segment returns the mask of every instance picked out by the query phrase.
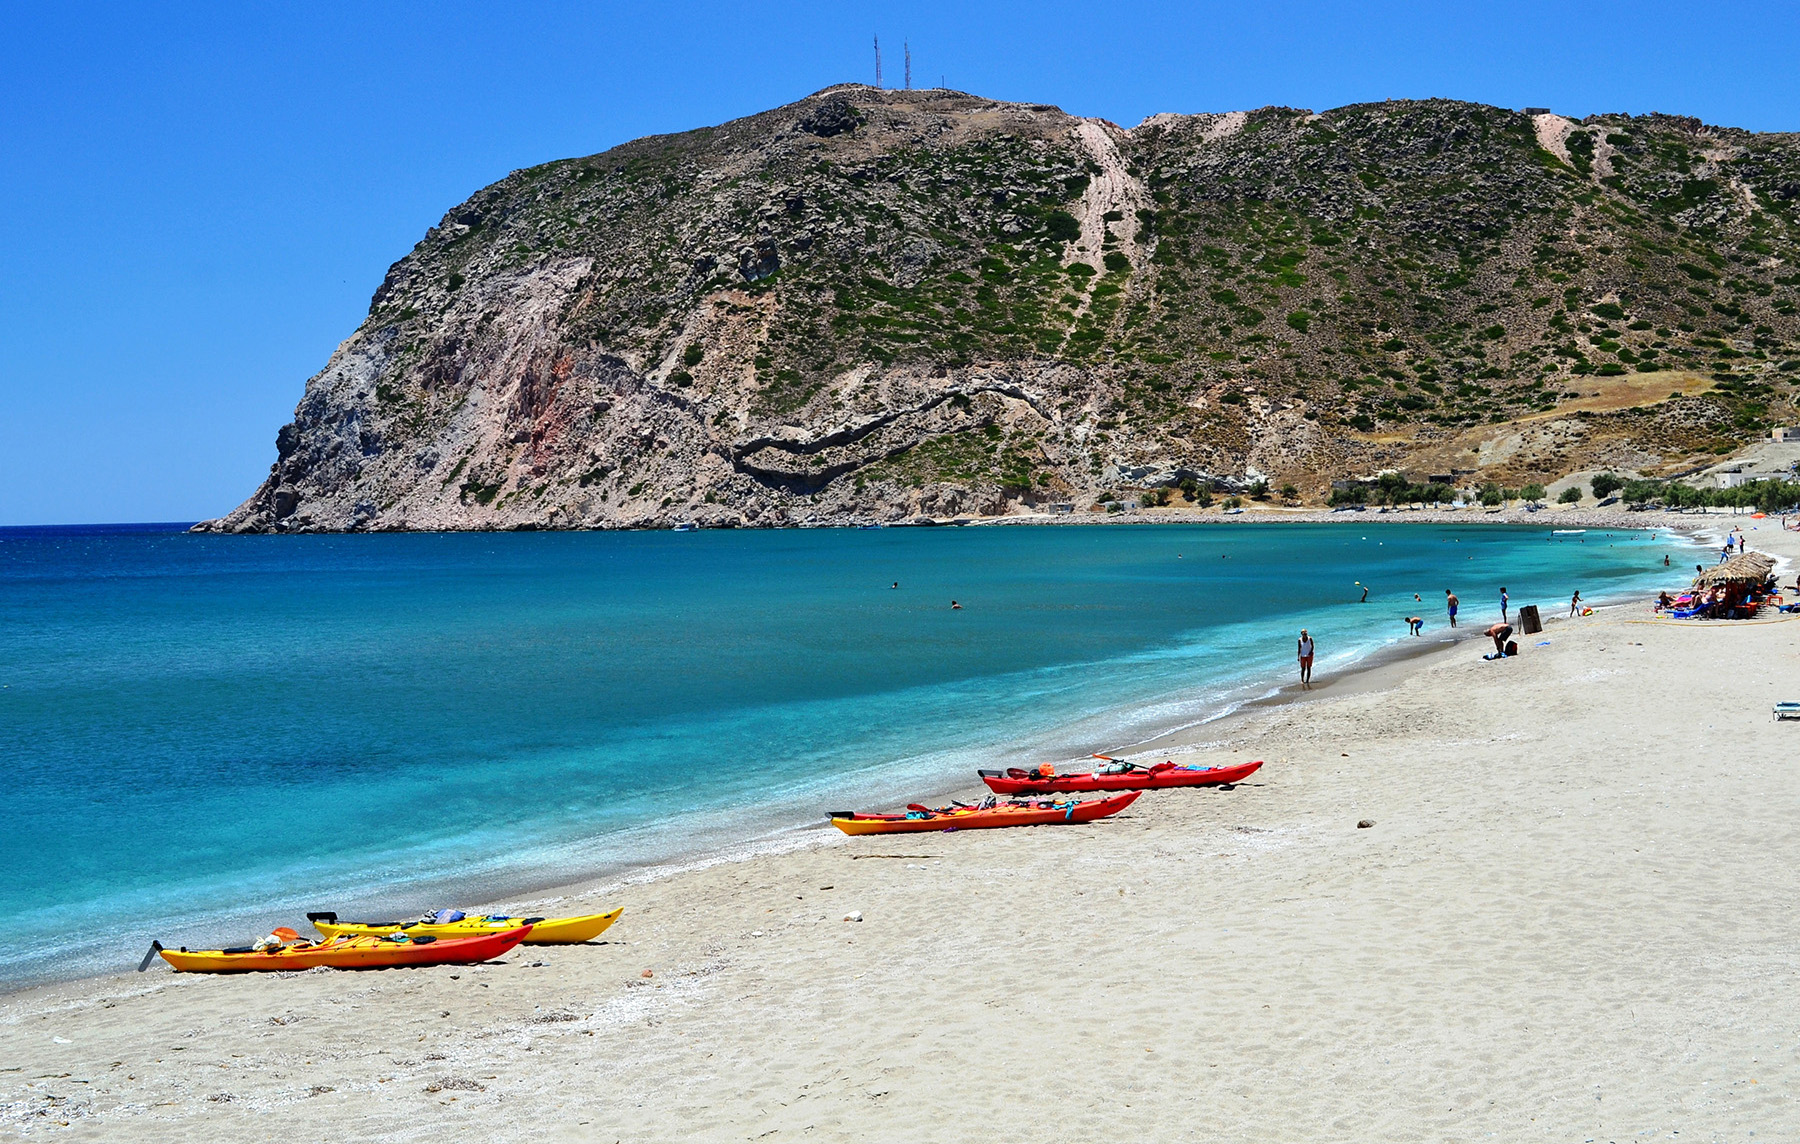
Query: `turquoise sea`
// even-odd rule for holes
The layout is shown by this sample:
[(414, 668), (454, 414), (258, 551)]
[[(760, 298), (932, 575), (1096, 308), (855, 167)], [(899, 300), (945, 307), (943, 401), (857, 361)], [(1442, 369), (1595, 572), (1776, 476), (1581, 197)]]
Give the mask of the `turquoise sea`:
[(1404, 615), (1425, 615), (1427, 639), (1444, 637), (1443, 589), (1455, 588), (1476, 630), (1497, 618), (1497, 591), (1556, 613), (1577, 586), (1590, 600), (1643, 589), (1692, 562), (1668, 533), (1559, 536), (1535, 527), (1394, 525), (1361, 518), (1324, 525), (1002, 527), (854, 530), (212, 537), (153, 527), (0, 530), (0, 770), (9, 827), (0, 834), (0, 985), (126, 967), (154, 937), (188, 945), (243, 939), (321, 908), (391, 913), (472, 902), (772, 836), (839, 806), (882, 807), (970, 778), (979, 766), (1077, 758), (1210, 717), (1290, 676), (1297, 628), (1314, 632), (1321, 676), (1405, 636)]

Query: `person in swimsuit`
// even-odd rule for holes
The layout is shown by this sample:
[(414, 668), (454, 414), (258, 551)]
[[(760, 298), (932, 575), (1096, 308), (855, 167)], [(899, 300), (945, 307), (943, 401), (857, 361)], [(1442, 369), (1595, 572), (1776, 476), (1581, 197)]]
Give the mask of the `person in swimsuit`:
[(1508, 622), (1509, 597), (1506, 588), (1503, 586), (1500, 590), (1500, 601), (1502, 609), (1502, 623)]
[(1423, 621), (1422, 617), (1411, 616), (1404, 619), (1409, 627), (1411, 635), (1416, 636), (1421, 635)]
[(1484, 633), (1494, 639), (1497, 654), (1503, 657), (1506, 653), (1506, 644), (1513, 632), (1513, 628), (1509, 624), (1501, 623), (1492, 626)]
[(1456, 627), (1456, 618), (1459, 605), (1459, 599), (1448, 589), (1446, 589), (1446, 602), (1450, 626)]
[(1577, 615), (1581, 608), (1580, 595), (1579, 590), (1576, 590), (1572, 596), (1570, 614), (1568, 615), (1573, 616)]
[(1301, 680), (1303, 687), (1310, 688), (1315, 650), (1314, 642), (1306, 629), (1302, 629), (1298, 640), (1297, 651)]

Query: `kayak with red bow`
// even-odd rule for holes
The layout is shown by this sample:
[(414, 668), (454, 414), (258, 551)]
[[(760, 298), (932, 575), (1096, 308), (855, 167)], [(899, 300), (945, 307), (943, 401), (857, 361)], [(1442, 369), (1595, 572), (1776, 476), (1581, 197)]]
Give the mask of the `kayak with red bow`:
[(830, 823), (849, 835), (918, 832), (1091, 822), (1121, 811), (1139, 796), (1134, 792), (1084, 802), (1077, 800), (1048, 800), (1018, 801), (970, 806), (958, 804), (934, 809), (914, 804), (901, 814), (867, 814), (845, 811), (829, 813)]
[(980, 770), (979, 775), (995, 794), (1018, 795), (1049, 793), (1165, 789), (1181, 787), (1214, 786), (1235, 783), (1251, 775), (1263, 765), (1263, 760), (1225, 766), (1202, 768), (1178, 766), (1169, 761), (1145, 768), (1129, 763), (1121, 763), (1106, 756), (1094, 756), (1108, 763), (1097, 771), (1058, 774), (1047, 764), (1036, 769)]
[(530, 925), (504, 931), (472, 937), (438, 939), (428, 935), (413, 938), (408, 935), (341, 935), (318, 941), (301, 941), (294, 930), (283, 927), (253, 946), (213, 950), (168, 950), (156, 941), (138, 969), (143, 970), (157, 953), (179, 972), (225, 972), (295, 970), (323, 966), (346, 969), (477, 963), (497, 958), (517, 946), (530, 933)]

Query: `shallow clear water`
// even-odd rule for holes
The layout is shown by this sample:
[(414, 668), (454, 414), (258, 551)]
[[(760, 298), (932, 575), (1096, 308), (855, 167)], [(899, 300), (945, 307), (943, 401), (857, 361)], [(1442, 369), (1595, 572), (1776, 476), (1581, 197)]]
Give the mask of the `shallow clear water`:
[(317, 908), (424, 909), (744, 841), (844, 805), (884, 802), (971, 775), (976, 766), (1079, 757), (1203, 718), (1291, 671), (1296, 631), (1306, 625), (1319, 642), (1320, 674), (1405, 635), (1403, 616), (1425, 615), (1428, 637), (1442, 635), (1444, 587), (1459, 592), (1465, 626), (1497, 619), (1497, 588), (1557, 612), (1577, 585), (1588, 599), (1649, 584), (1681, 542), (1638, 533), (1560, 537), (1529, 527), (1357, 523), (1285, 525), (224, 537), (133, 530), (0, 530), (0, 764), (10, 828), (0, 834), (0, 983), (123, 966), (154, 936), (189, 944), (248, 936)]

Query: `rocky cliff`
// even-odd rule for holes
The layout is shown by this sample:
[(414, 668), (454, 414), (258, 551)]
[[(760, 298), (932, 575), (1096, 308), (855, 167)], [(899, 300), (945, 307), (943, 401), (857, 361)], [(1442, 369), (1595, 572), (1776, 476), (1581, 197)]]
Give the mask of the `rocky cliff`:
[(1714, 457), (1792, 413), (1800, 356), (1800, 136), (1754, 134), (1664, 115), (1570, 119), (1442, 100), (1154, 117), (1134, 128), (955, 93), (842, 86), (748, 119), (517, 171), (451, 210), (380, 283), (364, 322), (308, 384), (266, 480), (234, 513), (200, 527), (225, 531), (740, 525), (1006, 513), (1052, 502), (1085, 505), (1152, 486), (1235, 487), (1260, 477), (1313, 498), (1334, 478), (1396, 468), (1514, 482), (1602, 464), (1666, 474)]

